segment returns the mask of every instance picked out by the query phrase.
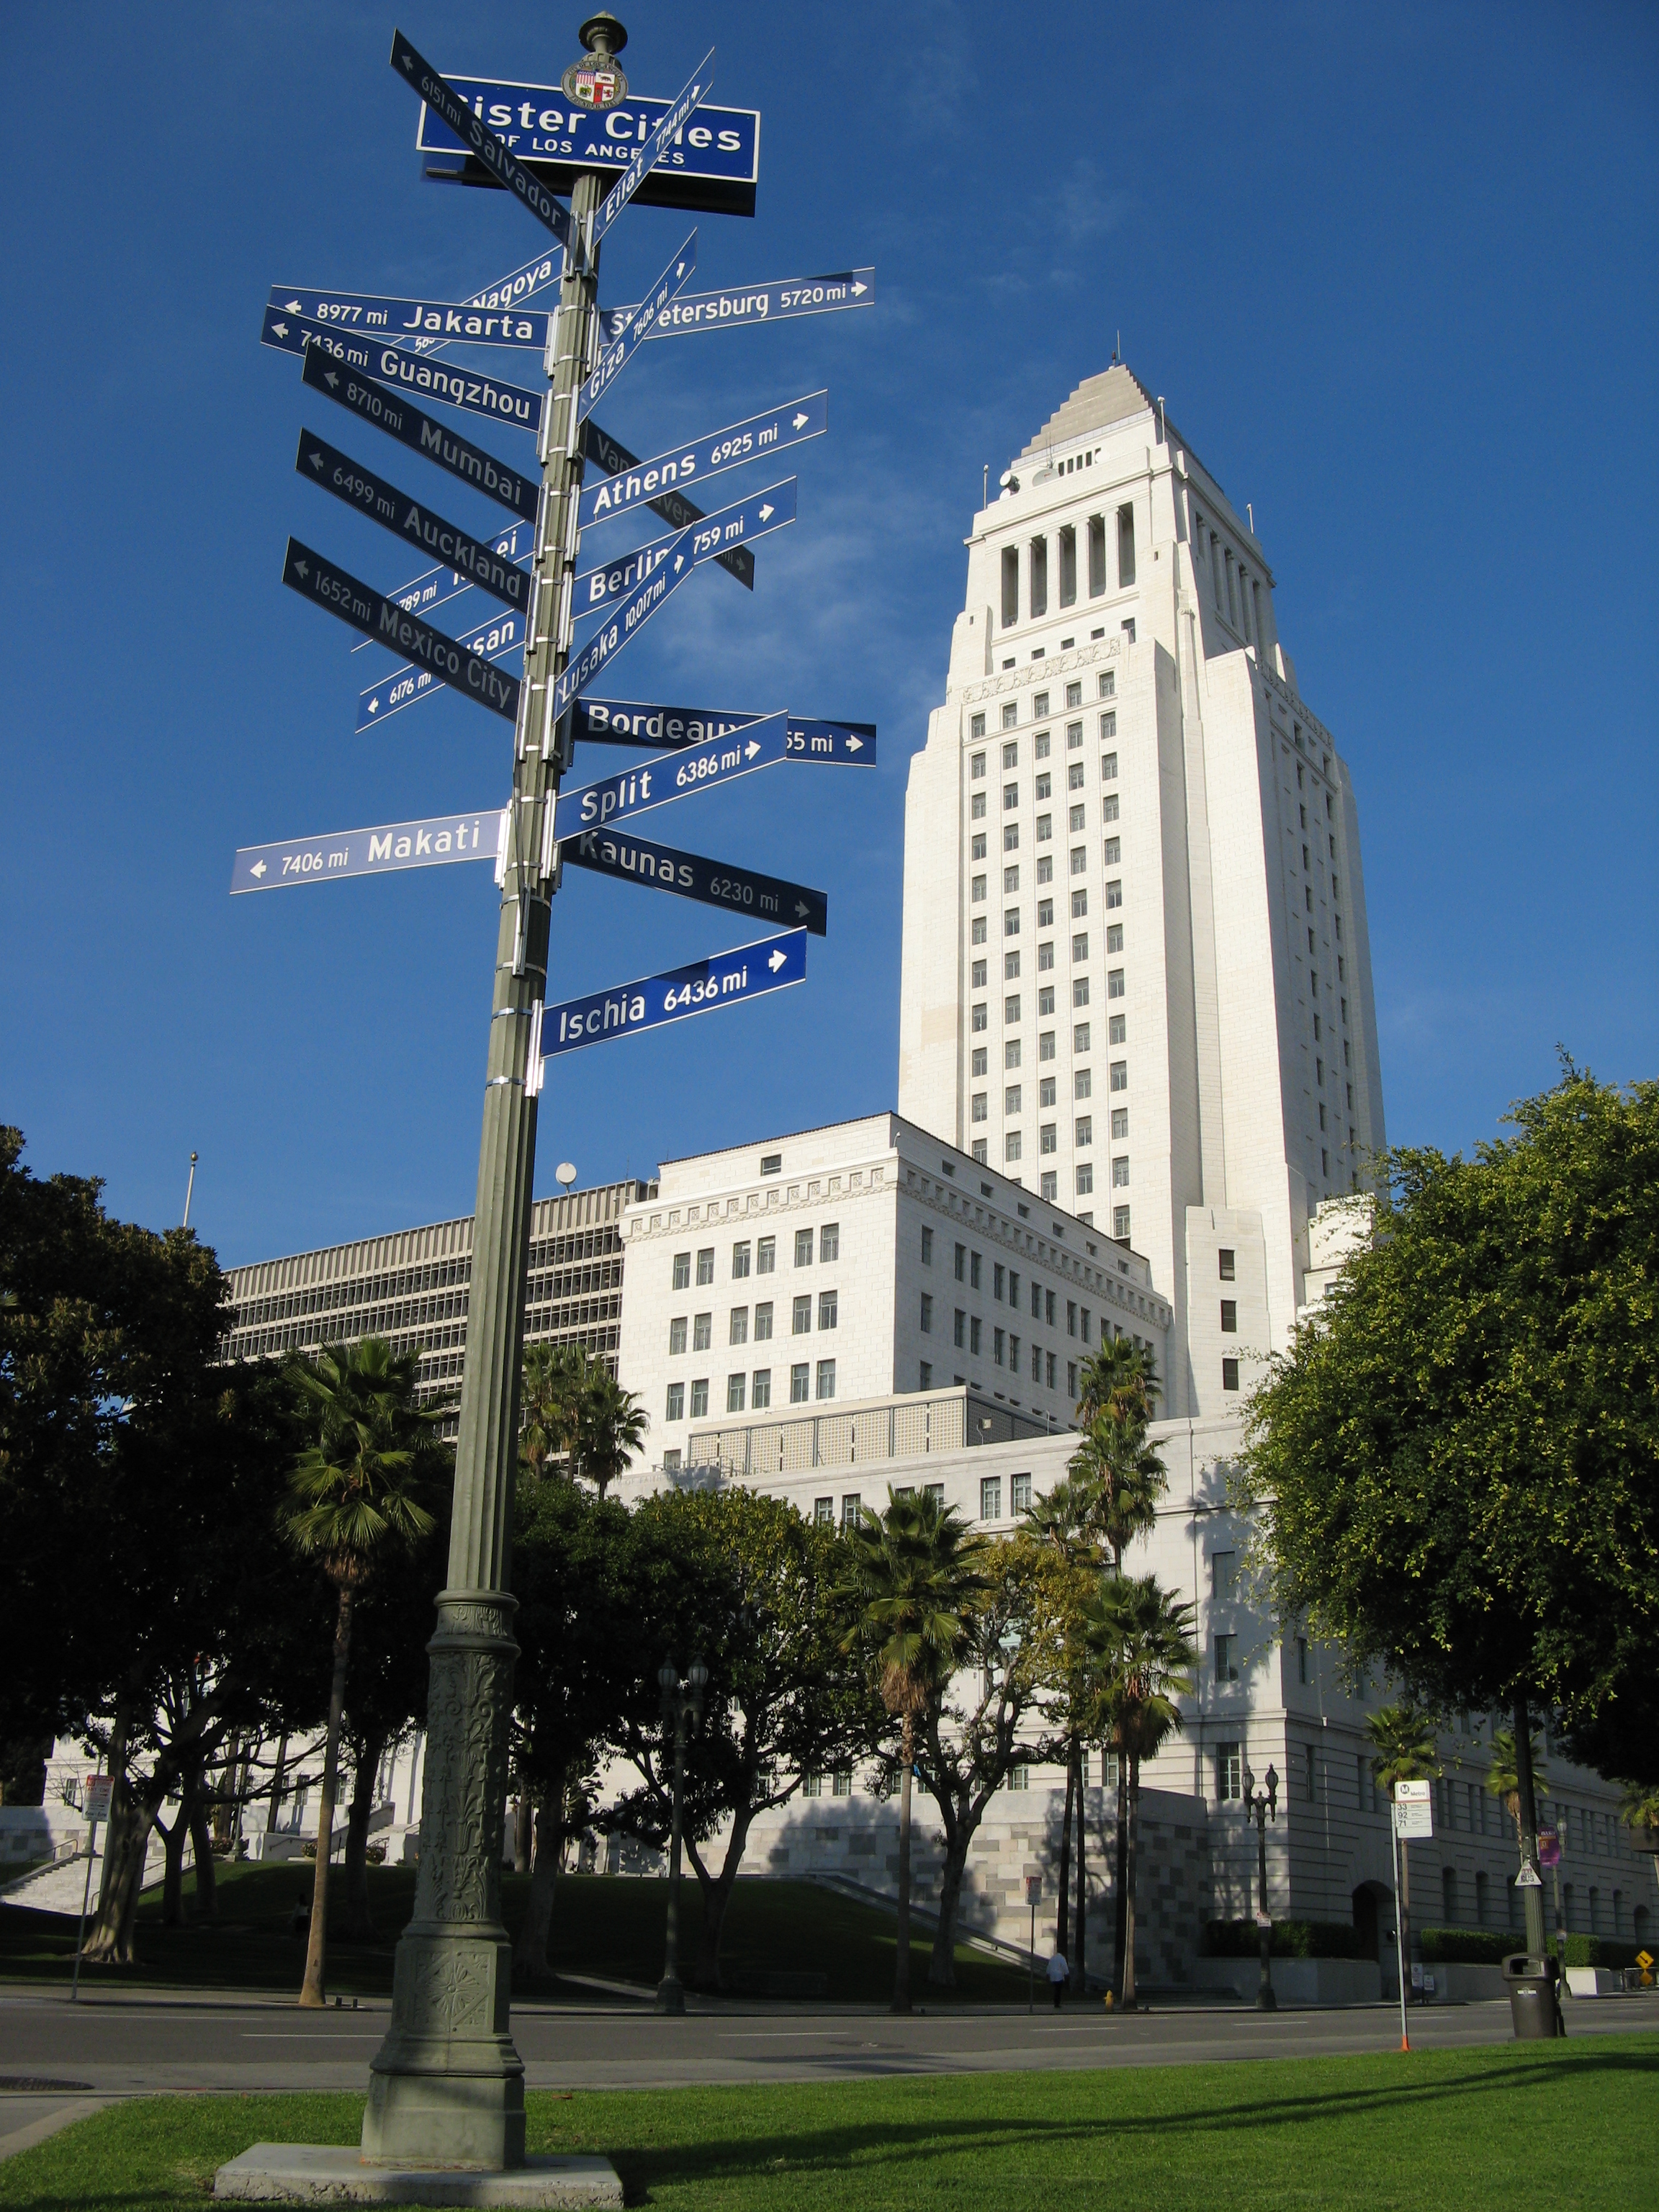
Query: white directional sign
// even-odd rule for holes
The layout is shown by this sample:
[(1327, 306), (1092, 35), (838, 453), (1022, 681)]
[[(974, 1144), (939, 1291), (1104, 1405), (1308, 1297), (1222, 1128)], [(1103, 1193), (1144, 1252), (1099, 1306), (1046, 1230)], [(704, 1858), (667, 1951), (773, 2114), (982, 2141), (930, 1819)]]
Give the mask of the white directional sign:
[(361, 875), (496, 858), (507, 811), (500, 809), (319, 834), (238, 850), (231, 884), (232, 895), (343, 879)]
[(539, 1044), (546, 1058), (736, 1004), (805, 981), (807, 932), (801, 927), (649, 977), (543, 1008)]
[[(875, 297), (875, 272), (872, 267), (803, 278), (791, 278), (760, 285), (738, 285), (706, 293), (682, 295), (659, 310), (647, 336), (652, 341), (700, 331), (748, 326), (801, 316), (871, 306)], [(615, 337), (635, 312), (633, 307), (601, 309), (602, 326), (607, 339)]]
[(628, 820), (693, 793), (722, 786), (786, 759), (786, 716), (775, 714), (726, 739), (697, 749), (646, 762), (590, 784), (562, 791), (556, 805), (555, 836), (562, 841), (591, 827), (601, 829)]
[(582, 527), (646, 505), (665, 492), (689, 489), (703, 478), (738, 467), (823, 434), (827, 429), (827, 390), (821, 390), (763, 414), (757, 415), (629, 466), (617, 475), (582, 489), (578, 518)]
[(579, 393), (578, 421), (584, 421), (646, 337), (659, 312), (681, 289), (696, 269), (697, 234), (695, 228), (646, 296), (623, 321), (621, 328), (614, 334)]
[(656, 167), (690, 117), (713, 88), (714, 51), (713, 47), (642, 145), (632, 154), (624, 171), (598, 210), (592, 218), (592, 243), (596, 247), (650, 173)]

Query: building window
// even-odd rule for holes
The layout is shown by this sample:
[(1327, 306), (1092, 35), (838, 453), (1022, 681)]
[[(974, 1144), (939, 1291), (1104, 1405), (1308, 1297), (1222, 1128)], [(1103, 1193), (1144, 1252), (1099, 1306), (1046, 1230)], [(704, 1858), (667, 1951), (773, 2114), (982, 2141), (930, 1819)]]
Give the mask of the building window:
[(733, 1279), (747, 1279), (750, 1273), (751, 1246), (748, 1240), (734, 1243), (732, 1249), (732, 1273)]
[(726, 1408), (727, 1413), (740, 1413), (744, 1410), (746, 1385), (746, 1376), (743, 1372), (728, 1375)]
[(833, 1400), (836, 1395), (836, 1361), (831, 1358), (818, 1361), (817, 1366), (816, 1395), (818, 1400)]
[(708, 1350), (712, 1343), (712, 1313), (706, 1312), (695, 1316), (693, 1325), (693, 1351)]
[(839, 1223), (830, 1223), (822, 1226), (819, 1236), (819, 1257), (821, 1263), (839, 1260)]
[(1121, 590), (1133, 586), (1136, 577), (1134, 526), (1134, 512), (1132, 503), (1119, 507), (1117, 517), (1119, 586)]
[(1055, 1007), (1055, 992), (1054, 985), (1040, 987), (1038, 995), (1038, 1017), (1052, 1016)]
[(769, 1369), (754, 1370), (752, 1379), (751, 1399), (752, 1408), (757, 1411), (769, 1408), (771, 1376)]
[(933, 1303), (931, 1295), (922, 1292), (921, 1298), (920, 1327), (922, 1333), (931, 1334), (933, 1329)]
[(688, 1324), (685, 1316), (678, 1316), (671, 1319), (669, 1351), (671, 1357), (684, 1354), (687, 1348), (687, 1338)]
[(975, 902), (984, 902), (987, 896), (987, 878), (981, 874), (974, 876), (971, 880), (971, 898)]
[(931, 1389), (933, 1382), (933, 1370), (930, 1363), (921, 1362), (919, 1366), (919, 1389), (924, 1392)]
[(796, 1296), (793, 1300), (792, 1318), (792, 1334), (810, 1333), (811, 1323), (811, 1293)]
[(954, 1310), (954, 1344), (958, 1348), (964, 1348), (966, 1341), (966, 1314), (964, 1310)]
[(1005, 1161), (1010, 1164), (1019, 1162), (1022, 1157), (1022, 1132), (1011, 1130), (1005, 1134)]
[(1231, 1282), (1236, 1279), (1236, 1253), (1234, 1248), (1220, 1248), (1218, 1254), (1219, 1273), (1219, 1279)]
[(1212, 1599), (1217, 1602), (1230, 1602), (1236, 1599), (1237, 1593), (1237, 1553), (1231, 1550), (1219, 1550), (1211, 1553), (1212, 1583)]
[(1073, 1004), (1074, 1010), (1086, 1006), (1090, 1003), (1090, 978), (1086, 975), (1074, 978), (1073, 987)]
[(769, 1236), (759, 1239), (757, 1247), (757, 1273), (769, 1274), (775, 1271), (775, 1237)]
[(1242, 1769), (1243, 1765), (1241, 1746), (1236, 1742), (1222, 1742), (1216, 1747), (1216, 1796), (1221, 1800), (1238, 1800), (1243, 1796)]
[(820, 1331), (834, 1329), (838, 1326), (838, 1291), (832, 1289), (819, 1293), (817, 1326)]
[[(973, 756), (970, 761), (970, 775), (973, 780), (982, 780), (986, 774), (986, 756), (982, 752)], [(976, 730), (975, 734), (982, 734), (982, 732)], [(975, 720), (982, 721), (982, 716)]]
[(714, 1279), (714, 1248), (705, 1248), (697, 1251), (696, 1280), (698, 1286), (712, 1285)]
[(977, 1291), (981, 1287), (982, 1255), (975, 1250), (969, 1253), (969, 1286)]
[(1316, 1753), (1314, 1746), (1310, 1743), (1304, 1746), (1304, 1790), (1307, 1802), (1316, 1802)]
[(1128, 1155), (1114, 1156), (1112, 1165), (1112, 1181), (1115, 1188), (1128, 1188), (1130, 1182), (1130, 1167)]
[(748, 1340), (749, 1310), (745, 1306), (730, 1309), (728, 1343), (733, 1346), (745, 1344)]
[(1109, 1016), (1109, 1044), (1115, 1046), (1127, 1042), (1127, 1015)]
[(1075, 1143), (1079, 1148), (1088, 1146), (1092, 1142), (1092, 1118), (1089, 1115), (1077, 1117), (1075, 1126)]
[(1057, 1124), (1044, 1124), (1040, 1127), (1039, 1134), (1040, 1154), (1046, 1155), (1054, 1153), (1057, 1150)]
[(1110, 1119), (1110, 1133), (1114, 1141), (1127, 1139), (1128, 1133), (1128, 1109), (1121, 1108), (1112, 1109)]
[(773, 1304), (769, 1300), (757, 1304), (754, 1310), (754, 1338), (756, 1341), (770, 1340), (773, 1334)]
[(1005, 1024), (1011, 1025), (1018, 1024), (1021, 1018), (1021, 1003), (1019, 994), (1007, 995), (1005, 1000)]
[(924, 1224), (921, 1230), (921, 1257), (923, 1264), (931, 1267), (933, 1263), (933, 1250), (934, 1233), (932, 1226)]
[(1224, 1299), (1220, 1302), (1220, 1324), (1223, 1333), (1237, 1333), (1237, 1301)]
[(1031, 1505), (1031, 1476), (1028, 1474), (1014, 1474), (1011, 1480), (1011, 1510), (1015, 1515), (1029, 1512)]
[(1130, 1219), (1130, 1207), (1127, 1206), (1119, 1206), (1114, 1207), (1114, 1238), (1121, 1241), (1127, 1241), (1131, 1236)]
[[(1016, 1037), (1005, 1041), (1005, 1069), (1009, 1070), (1018, 1069), (1021, 1064), (1021, 1040)], [(1017, 1097), (1016, 1104), (1011, 1110), (1018, 1110)]]
[(674, 1255), (672, 1265), (672, 1288), (678, 1291), (690, 1286), (690, 1255), (689, 1251)]
[(979, 1316), (969, 1316), (969, 1350), (972, 1356), (978, 1357), (981, 1352), (982, 1338), (982, 1323)]
[(1298, 1637), (1296, 1640), (1297, 1669), (1298, 1683), (1306, 1686), (1310, 1679), (1309, 1644), (1305, 1638)]
[(1003, 548), (1001, 555), (1001, 626), (1005, 629), (1016, 625), (1018, 615), (1018, 554), (1017, 547), (1011, 546)]
[[(1000, 711), (1000, 725), (1003, 729), (1013, 728), (1018, 720), (1018, 708), (1016, 702), (1010, 702), (1004, 704)], [(1013, 665), (1011, 661), (1006, 665)]]
[(1057, 1202), (1057, 1174), (1054, 1171), (1043, 1172), (1041, 1177), (1040, 1194), (1042, 1200), (1048, 1202)]
[(969, 735), (972, 739), (982, 738), (985, 734), (986, 719), (984, 714), (981, 713), (971, 716)]
[(973, 836), (971, 845), (971, 859), (975, 861), (983, 860), (987, 856), (987, 838), (985, 833), (979, 833)]
[(835, 1797), (851, 1797), (853, 1778), (850, 1771), (843, 1770), (836, 1773), (832, 1779), (832, 1791)]
[(1001, 1519), (1001, 1479), (998, 1476), (981, 1478), (980, 1485), (980, 1517), (981, 1521), (996, 1521)]
[(1238, 1681), (1237, 1660), (1237, 1638), (1232, 1634), (1217, 1634), (1213, 1638), (1215, 1680), (1218, 1685)]
[(810, 1368), (806, 1363), (795, 1363), (791, 1366), (790, 1400), (792, 1403), (805, 1403), (810, 1401)]
[(1016, 951), (1005, 954), (1004, 972), (1004, 981), (1018, 980), (1020, 974), (1020, 954)]
[(821, 1774), (811, 1771), (806, 1771), (802, 1774), (801, 1787), (802, 1796), (807, 1798), (820, 1798), (823, 1793), (823, 1778)]
[(665, 1409), (665, 1419), (670, 1422), (679, 1422), (684, 1416), (684, 1383), (678, 1382), (667, 1385)]
[(1222, 1385), (1224, 1391), (1237, 1392), (1239, 1388), (1239, 1364), (1237, 1357), (1224, 1357), (1222, 1362)]
[(708, 1382), (706, 1377), (692, 1381), (690, 1395), (690, 1414), (693, 1419), (706, 1418), (708, 1408)]
[(971, 1016), (972, 1030), (976, 1033), (985, 1032), (988, 1026), (988, 1008), (983, 1001), (974, 1005)]
[(1075, 1185), (1077, 1195), (1082, 1196), (1091, 1194), (1093, 1188), (1093, 1171), (1091, 1164), (1083, 1164), (1077, 1166), (1075, 1172)]
[(1126, 994), (1125, 971), (1120, 969), (1108, 970), (1108, 993), (1109, 1000), (1123, 998)]
[(813, 1231), (810, 1227), (796, 1231), (794, 1239), (794, 1264), (797, 1268), (812, 1264), (814, 1243)]

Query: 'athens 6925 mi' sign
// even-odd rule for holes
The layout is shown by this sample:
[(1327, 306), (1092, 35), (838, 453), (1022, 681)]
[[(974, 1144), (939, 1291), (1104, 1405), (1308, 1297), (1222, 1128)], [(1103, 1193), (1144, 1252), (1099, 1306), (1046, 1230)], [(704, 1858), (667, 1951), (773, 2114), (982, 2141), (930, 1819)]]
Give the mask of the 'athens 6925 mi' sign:
[[(601, 113), (586, 112), (566, 95), (562, 88), (450, 76), (447, 81), (514, 155), (556, 191), (568, 191), (578, 170), (622, 170), (672, 103), (632, 94)], [(642, 183), (636, 196), (640, 202), (719, 213), (754, 214), (758, 170), (759, 112), (701, 106)], [(479, 185), (494, 182), (438, 114), (422, 105), (416, 144), (428, 156), (428, 173), (447, 173)]]

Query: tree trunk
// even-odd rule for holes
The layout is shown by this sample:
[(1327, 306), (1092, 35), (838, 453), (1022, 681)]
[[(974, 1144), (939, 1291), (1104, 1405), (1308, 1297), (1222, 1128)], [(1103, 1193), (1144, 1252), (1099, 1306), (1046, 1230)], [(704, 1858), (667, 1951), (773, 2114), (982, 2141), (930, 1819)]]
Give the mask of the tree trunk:
[(713, 1992), (720, 1988), (720, 1953), (726, 1911), (740, 1868), (752, 1821), (752, 1810), (747, 1808), (734, 1814), (732, 1827), (718, 1876), (711, 1876), (696, 1845), (688, 1839), (686, 1848), (699, 1884), (702, 1910), (702, 1936), (693, 1986)]
[(367, 1851), (369, 1820), (374, 1808), (374, 1787), (386, 1745), (386, 1731), (383, 1729), (365, 1738), (356, 1747), (352, 1796), (349, 1810), (343, 1867), (347, 1901), (349, 1939), (357, 1942), (372, 1941), (374, 1932), (367, 1876)]
[(203, 1788), (203, 1775), (199, 1770), (187, 1778), (180, 1818), (182, 1821), (186, 1807), (189, 1814), (189, 1827), (194, 1863), (198, 1918), (212, 1924), (217, 1923), (216, 1869), (213, 1854), (209, 1815)]
[(106, 1872), (99, 1910), (82, 1954), (86, 1961), (124, 1965), (135, 1964), (133, 1929), (150, 1831), (155, 1823), (155, 1806), (128, 1786), (118, 1804), (112, 1797), (111, 1821), (106, 1832)]
[(275, 1833), (277, 1828), (280, 1807), (284, 1788), (288, 1735), (285, 1729), (279, 1736), (273, 1772), (270, 1794), (265, 1825), (265, 1833)]
[(530, 1786), (520, 1778), (520, 1790), (515, 1805), (514, 1827), (514, 1871), (521, 1875), (531, 1873), (534, 1837), (534, 1802)]
[(182, 1800), (169, 1826), (157, 1820), (155, 1825), (161, 1829), (164, 1840), (164, 1864), (161, 1921), (163, 1928), (179, 1928), (188, 1924), (182, 1893), (183, 1850), (187, 1831), (185, 1811)]
[(1135, 1881), (1139, 1776), (1138, 1761), (1120, 1759), (1120, 1772), (1129, 1766), (1126, 1795), (1124, 1870), (1124, 1946), (1121, 1961), (1121, 2002), (1124, 2009), (1136, 2008), (1134, 1946), (1135, 1936), (1134, 1884)]
[(325, 2005), (326, 1922), (330, 1858), (337, 1783), (339, 1740), (352, 1623), (353, 1592), (349, 1583), (339, 1589), (330, 1703), (305, 1973), (298, 2003), (302, 2007), (320, 2008)]
[(536, 1986), (555, 1978), (547, 1954), (556, 1881), (564, 1845), (564, 1774), (562, 1769), (535, 1806), (535, 1846), (528, 1902), (513, 1956), (513, 1977), (515, 1985)]
[(1079, 1998), (1086, 1995), (1086, 1930), (1087, 1791), (1085, 1772), (1079, 1751), (1073, 1938), (1074, 1949), (1069, 1955), (1072, 1965), (1072, 1987)]
[(1125, 1955), (1128, 1839), (1127, 1763), (1121, 1750), (1116, 1755), (1116, 1832), (1115, 1841), (1115, 1882), (1114, 1914), (1115, 1966), (1121, 1981), (1121, 1963)]
[(113, 1858), (112, 1844), (117, 1828), (121, 1825), (131, 1805), (131, 1785), (125, 1771), (126, 1747), (130, 1730), (127, 1701), (124, 1698), (118, 1700), (105, 1766), (112, 1779), (110, 1820), (106, 1825), (106, 1845), (99, 1891), (99, 1911), (101, 1915), (110, 1884)]
[(240, 1736), (234, 1729), (229, 1735), (220, 1786), (216, 1795), (212, 1814), (213, 1842), (216, 1847), (228, 1851), (231, 1846), (234, 1820), (238, 1798), (238, 1780), (240, 1755)]
[(966, 1861), (974, 1828), (953, 1839), (947, 1835), (946, 1851), (941, 1875), (937, 1921), (927, 1979), (930, 1988), (955, 1989), (956, 1984), (954, 1966), (955, 1934)]
[(1055, 1947), (1060, 1953), (1069, 1959), (1068, 1940), (1070, 1905), (1069, 1892), (1072, 1826), (1078, 1771), (1079, 1747), (1074, 1736), (1069, 1749), (1066, 1769), (1066, 1782), (1059, 1869), (1059, 1893)]
[(902, 1719), (901, 1735), (902, 1764), (897, 1882), (897, 1918), (894, 1993), (891, 2008), (895, 2013), (908, 2013), (911, 2010), (909, 1948), (912, 1777), (915, 1747), (914, 1717), (907, 1713)]

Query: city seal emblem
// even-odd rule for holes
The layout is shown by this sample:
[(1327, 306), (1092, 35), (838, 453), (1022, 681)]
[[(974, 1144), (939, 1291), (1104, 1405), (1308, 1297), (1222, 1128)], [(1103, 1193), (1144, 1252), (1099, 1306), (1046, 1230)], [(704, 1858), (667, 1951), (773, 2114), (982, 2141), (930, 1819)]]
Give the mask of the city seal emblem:
[(564, 71), (561, 82), (566, 96), (575, 105), (593, 112), (607, 112), (628, 96), (628, 81), (615, 57), (627, 43), (627, 30), (613, 15), (603, 11), (581, 24), (579, 35), (587, 53)]

